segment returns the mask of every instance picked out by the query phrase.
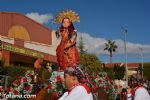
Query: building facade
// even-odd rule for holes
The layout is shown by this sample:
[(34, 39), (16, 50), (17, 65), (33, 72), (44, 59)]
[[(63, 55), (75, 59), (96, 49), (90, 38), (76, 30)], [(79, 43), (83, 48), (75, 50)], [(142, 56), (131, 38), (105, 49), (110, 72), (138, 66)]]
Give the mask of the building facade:
[(0, 12), (0, 34), (1, 46), (1, 50), (2, 58), (5, 59), (5, 65), (8, 65), (12, 63), (15, 64), (29, 64), (33, 65), (36, 63), (38, 63), (41, 58), (43, 62), (57, 63), (56, 50), (57, 45), (59, 42), (56, 38), (54, 31), (42, 25), (23, 15), (18, 13), (4, 12)]

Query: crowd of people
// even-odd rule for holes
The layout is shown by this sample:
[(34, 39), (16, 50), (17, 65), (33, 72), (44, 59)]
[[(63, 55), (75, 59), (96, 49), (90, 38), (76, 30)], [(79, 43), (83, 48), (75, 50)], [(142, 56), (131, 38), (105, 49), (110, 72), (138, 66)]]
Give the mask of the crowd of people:
[(127, 88), (123, 88), (121, 94), (121, 96), (122, 100), (150, 100), (149, 85), (148, 81), (146, 81), (142, 78), (140, 74), (136, 74), (132, 75), (129, 79), (128, 83), (128, 87)]

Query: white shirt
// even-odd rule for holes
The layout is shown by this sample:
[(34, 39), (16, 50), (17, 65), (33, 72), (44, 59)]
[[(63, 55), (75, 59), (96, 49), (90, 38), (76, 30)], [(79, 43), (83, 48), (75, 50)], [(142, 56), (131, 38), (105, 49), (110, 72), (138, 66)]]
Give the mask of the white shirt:
[(79, 85), (80, 86), (76, 86), (68, 95), (68, 92), (65, 92), (61, 98), (58, 100), (93, 100), (93, 97), (91, 93), (88, 94), (86, 90), (83, 86)]
[(134, 100), (150, 100), (150, 96), (148, 92), (144, 87), (142, 87), (138, 88), (135, 92), (135, 95)]

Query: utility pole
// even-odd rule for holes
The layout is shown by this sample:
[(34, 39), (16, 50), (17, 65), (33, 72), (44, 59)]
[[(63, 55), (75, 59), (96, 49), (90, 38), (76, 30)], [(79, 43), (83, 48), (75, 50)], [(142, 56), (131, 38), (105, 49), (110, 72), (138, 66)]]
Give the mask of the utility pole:
[(141, 57), (141, 61), (142, 69), (141, 68), (142, 72), (141, 70), (142, 79), (143, 77), (143, 48), (139, 48)]
[(128, 32), (128, 30), (123, 27), (120, 28), (123, 30), (124, 36), (124, 47), (125, 59), (125, 63), (126, 73), (126, 77), (127, 87), (128, 85), (128, 72), (127, 59), (127, 50), (126, 39), (127, 41), (126, 36)]

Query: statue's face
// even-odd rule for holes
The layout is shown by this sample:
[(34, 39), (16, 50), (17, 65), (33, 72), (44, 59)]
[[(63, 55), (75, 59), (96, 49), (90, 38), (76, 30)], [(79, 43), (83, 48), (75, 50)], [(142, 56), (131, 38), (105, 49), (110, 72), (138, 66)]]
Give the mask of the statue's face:
[(63, 27), (68, 28), (69, 27), (71, 23), (69, 19), (67, 18), (65, 19), (64, 19), (62, 23)]

